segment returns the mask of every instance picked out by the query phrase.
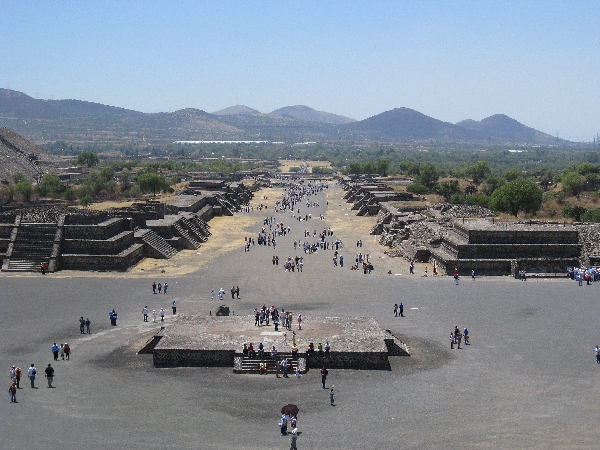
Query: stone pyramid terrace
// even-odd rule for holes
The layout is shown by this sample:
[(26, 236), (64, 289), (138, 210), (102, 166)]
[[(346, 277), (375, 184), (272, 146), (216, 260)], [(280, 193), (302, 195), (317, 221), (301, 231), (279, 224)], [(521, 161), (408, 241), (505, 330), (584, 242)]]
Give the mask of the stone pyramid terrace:
[[(291, 356), (292, 331), (286, 330), (275, 332), (273, 325), (258, 327), (254, 325), (254, 316), (198, 316), (180, 315), (173, 323), (166, 327), (151, 341), (154, 346), (152, 352), (155, 367), (210, 366), (232, 367), (236, 373), (257, 373), (259, 358), (253, 366), (246, 361), (241, 352), (244, 344), (252, 343), (256, 351), (261, 341), (265, 348), (265, 359), (270, 360), (270, 349), (275, 345), (280, 359)], [(302, 373), (311, 368), (318, 368), (325, 364), (328, 368), (349, 369), (369, 369), (390, 370), (388, 356), (408, 356), (408, 350), (405, 345), (388, 332), (381, 329), (374, 318), (327, 317), (321, 318), (305, 316), (300, 332), (294, 327), (299, 351), (297, 363)], [(310, 342), (314, 343), (315, 350), (319, 342), (324, 344), (327, 340), (331, 346), (330, 358), (319, 357), (317, 353), (306, 353)]]

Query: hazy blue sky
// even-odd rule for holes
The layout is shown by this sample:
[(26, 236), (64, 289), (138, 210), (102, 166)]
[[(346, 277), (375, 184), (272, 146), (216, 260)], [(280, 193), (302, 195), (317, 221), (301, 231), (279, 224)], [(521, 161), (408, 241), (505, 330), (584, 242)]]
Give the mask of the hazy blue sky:
[(267, 113), (280, 107), (300, 104), (360, 120), (397, 107), (408, 107), (438, 119), (453, 122), (469, 118), (478, 120), (500, 112), (539, 130), (570, 140), (590, 141), (600, 130), (600, 1), (580, 1), (270, 1), (20, 1), (0, 0), (3, 18), (0, 30), (0, 85), (38, 98), (79, 99), (148, 112), (170, 111), (191, 107), (213, 112), (239, 103)]

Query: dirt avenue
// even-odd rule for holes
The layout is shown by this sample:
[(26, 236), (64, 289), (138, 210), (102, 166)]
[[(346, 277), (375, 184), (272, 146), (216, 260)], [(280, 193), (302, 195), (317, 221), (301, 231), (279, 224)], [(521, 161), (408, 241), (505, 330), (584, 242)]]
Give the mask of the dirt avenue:
[[(302, 449), (493, 448), (597, 448), (597, 423), (600, 418), (596, 398), (600, 393), (594, 348), (600, 341), (596, 319), (600, 311), (596, 282), (587, 287), (564, 279), (519, 281), (509, 277), (484, 277), (472, 282), (469, 274), (462, 274), (459, 286), (449, 276), (423, 276), (425, 267), (418, 264), (412, 276), (406, 259), (389, 258), (370, 231), (374, 218), (354, 216), (340, 186), (333, 185), (311, 198), (318, 206), (297, 205), (301, 214), (272, 209), (284, 190), (276, 187), (255, 193), (254, 203), (265, 203), (268, 208), (210, 220), (212, 237), (196, 251), (184, 250), (169, 260), (147, 259), (123, 274), (64, 271), (53, 274), (0, 274), (0, 367), (7, 372), (14, 364), (24, 370), (16, 403), (9, 403), (10, 377), (5, 377), (5, 403), (0, 410), (3, 448), (42, 447), (46, 449), (89, 448), (290, 449), (291, 437), (281, 435), (278, 425), (283, 404), (298, 404), (298, 437), (293, 444)], [(238, 315), (252, 315), (255, 308), (273, 304), (306, 317), (303, 327), (310, 331), (309, 317), (372, 317), (408, 345), (412, 357), (390, 357), (392, 371), (329, 370), (326, 389), (322, 388), (319, 370), (311, 370), (300, 378), (234, 374), (231, 368), (153, 368), (151, 355), (136, 354), (152, 335), (175, 318), (170, 308), (175, 300), (178, 314), (211, 315), (223, 303)], [(343, 245), (344, 266), (333, 265), (334, 250), (305, 253), (293, 241), (315, 243), (314, 234), (330, 228)], [(245, 237), (257, 237), (267, 216), (290, 228), (289, 234), (277, 236), (277, 246), (255, 245), (244, 251)], [(469, 329), (470, 345), (450, 349), (449, 335), (455, 327)], [(368, 256), (375, 269), (369, 275), (351, 268), (359, 252)], [(53, 361), (52, 343), (69, 343), (70, 359)], [(303, 272), (285, 272), (283, 261), (302, 255)], [(53, 389), (46, 388), (43, 370), (51, 362), (54, 369)], [(26, 369), (33, 363), (37, 368), (36, 389), (31, 389)], [(79, 317), (91, 320), (91, 334), (79, 332)], [(152, 283), (168, 283), (168, 294), (152, 293)], [(166, 310), (164, 322), (152, 320), (152, 311)], [(403, 302), (404, 317), (394, 316), (393, 305)], [(231, 286), (240, 286), (239, 298), (228, 298)], [(117, 326), (110, 326), (109, 310), (118, 312)], [(335, 385), (335, 407), (330, 404), (329, 386)], [(145, 323), (141, 311), (146, 305), (151, 318)], [(216, 295), (222, 287), (226, 291), (223, 302)], [(311, 219), (299, 221), (296, 217), (311, 213)], [(271, 263), (277, 254), (280, 265)]]

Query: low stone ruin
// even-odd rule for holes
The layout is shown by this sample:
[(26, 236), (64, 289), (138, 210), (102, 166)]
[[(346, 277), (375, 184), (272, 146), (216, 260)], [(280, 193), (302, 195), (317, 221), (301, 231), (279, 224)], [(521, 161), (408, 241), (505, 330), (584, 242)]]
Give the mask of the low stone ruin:
[(145, 257), (167, 259), (183, 249), (197, 249), (212, 236), (208, 222), (215, 215), (232, 215), (252, 197), (252, 193), (241, 184), (237, 184), (233, 188), (206, 194), (183, 196), (167, 205), (152, 201), (135, 204), (130, 207), (112, 209), (105, 211), (92, 211), (60, 206), (20, 209), (0, 213), (0, 256), (2, 271), (39, 271), (44, 264), (50, 273), (61, 269), (80, 270), (125, 270)]

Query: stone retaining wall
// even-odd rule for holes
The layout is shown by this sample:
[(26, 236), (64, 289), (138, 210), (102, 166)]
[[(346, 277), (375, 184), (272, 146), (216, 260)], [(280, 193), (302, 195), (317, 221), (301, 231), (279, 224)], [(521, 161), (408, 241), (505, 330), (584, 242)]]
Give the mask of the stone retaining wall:
[(82, 239), (64, 239), (61, 244), (61, 249), (62, 253), (71, 254), (81, 254), (100, 255), (117, 254), (134, 244), (134, 232), (130, 231), (124, 231), (106, 240)]
[(131, 230), (131, 222), (124, 218), (112, 218), (97, 224), (64, 225), (64, 239), (85, 239), (94, 240), (107, 239), (122, 232)]
[(171, 367), (234, 367), (235, 350), (211, 350), (189, 349), (155, 349), (153, 351), (153, 359), (154, 367), (162, 368)]
[(133, 244), (129, 249), (117, 255), (62, 254), (59, 259), (61, 269), (82, 270), (92, 270), (123, 271), (139, 261), (143, 256), (143, 244)]

